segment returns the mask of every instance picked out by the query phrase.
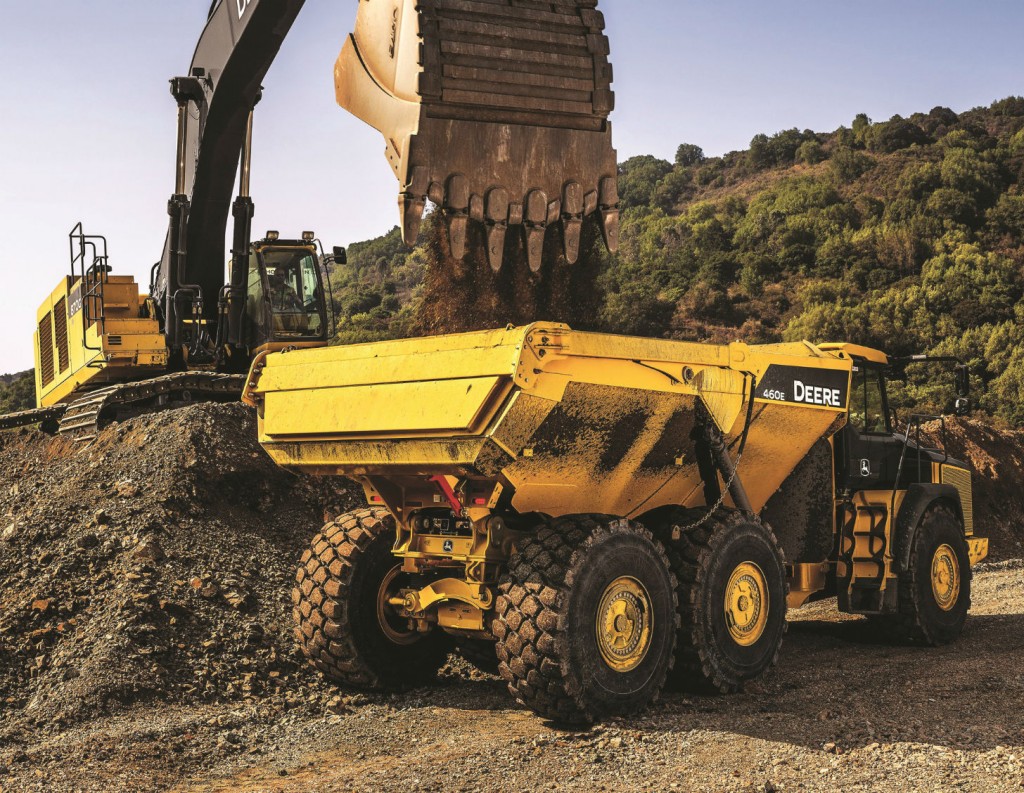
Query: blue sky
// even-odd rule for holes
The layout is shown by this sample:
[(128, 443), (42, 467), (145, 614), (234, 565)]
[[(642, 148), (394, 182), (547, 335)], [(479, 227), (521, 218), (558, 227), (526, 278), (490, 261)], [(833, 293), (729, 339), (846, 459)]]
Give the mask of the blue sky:
[[(613, 118), (620, 159), (647, 152), (671, 159), (679, 142), (697, 143), (712, 155), (746, 147), (753, 134), (793, 127), (830, 131), (862, 111), (878, 120), (944, 105), (960, 111), (1024, 91), (1024, 4), (1017, 0), (861, 0), (855, 3), (826, 0), (601, 0), (612, 44), (617, 108)], [(48, 3), (1, 0), (6, 36), (0, 52), (0, 105), (6, 110), (0, 133), (4, 162), (0, 190), (0, 271), (4, 276), (0, 373), (31, 367), (31, 334), (37, 306), (68, 269), (67, 233), (80, 219), (88, 232), (107, 235), (114, 271), (135, 274), (142, 282), (161, 251), (166, 223), (165, 206), (173, 187), (175, 108), (166, 80), (187, 70), (210, 0), (138, 3), (125, 0), (63, 0)], [(265, 83), (266, 92), (257, 114), (253, 186), (257, 231), (275, 227), (288, 234), (314, 228), (327, 245), (349, 243), (387, 232), (397, 221), (396, 188), (379, 135), (333, 104), (332, 65), (354, 20), (356, 0), (309, 0)]]

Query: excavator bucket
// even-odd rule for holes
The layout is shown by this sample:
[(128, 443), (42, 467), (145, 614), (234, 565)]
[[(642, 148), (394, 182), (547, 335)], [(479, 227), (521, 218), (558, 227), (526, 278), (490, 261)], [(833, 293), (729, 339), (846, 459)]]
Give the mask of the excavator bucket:
[(613, 108), (612, 76), (604, 19), (592, 0), (360, 0), (354, 32), (347, 40), (334, 70), (338, 103), (384, 134), (387, 157), (400, 183), (399, 203), (405, 242), (415, 244), (427, 200), (444, 210), (452, 255), (464, 256), (469, 221), (485, 224), (490, 265), (500, 271), (508, 226), (523, 226), (530, 268), (539, 271), (546, 228), (561, 222), (567, 260), (574, 263), (579, 255), (583, 217), (600, 210), (605, 242), (611, 251), (617, 250), (619, 221), (616, 158), (608, 116)]

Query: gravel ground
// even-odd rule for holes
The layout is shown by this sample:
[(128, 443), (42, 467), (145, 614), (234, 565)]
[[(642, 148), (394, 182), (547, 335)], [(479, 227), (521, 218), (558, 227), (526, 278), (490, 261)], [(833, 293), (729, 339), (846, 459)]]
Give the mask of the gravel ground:
[[(1024, 790), (1024, 562), (1004, 561), (983, 566), (975, 578), (974, 606), (963, 637), (954, 646), (936, 649), (887, 645), (864, 619), (837, 614), (832, 600), (793, 613), (778, 670), (744, 693), (727, 697), (669, 693), (646, 714), (580, 731), (562, 731), (514, 705), (501, 682), (453, 658), (434, 686), (391, 695), (360, 694), (331, 687), (304, 666), (291, 644), (288, 593), (293, 563), (321, 519), (353, 502), (352, 492), (281, 473), (257, 452), (251, 414), (240, 406), (201, 406), (117, 425), (86, 451), (24, 431), (0, 435), (0, 656), (0, 791), (249, 791), (484, 791), (565, 790), (795, 791)], [(998, 471), (1003, 484), (1020, 479), (1020, 470), (1005, 465)], [(1014, 518), (1007, 513), (999, 530), (1011, 538)]]
[(1024, 650), (1024, 563), (1002, 563), (977, 574), (972, 615), (961, 641), (948, 648), (895, 647), (879, 642), (864, 619), (838, 615), (829, 600), (794, 613), (778, 669), (755, 690), (729, 697), (669, 694), (646, 715), (613, 721), (582, 732), (563, 732), (511, 704), (500, 681), (452, 664), (435, 686), (391, 696), (350, 696), (332, 689), (288, 709), (264, 704), (138, 707), (49, 736), (18, 752), (0, 751), (3, 790), (366, 791), (678, 790), (685, 791), (1007, 791), (1024, 789), (1024, 669), (1018, 664)]

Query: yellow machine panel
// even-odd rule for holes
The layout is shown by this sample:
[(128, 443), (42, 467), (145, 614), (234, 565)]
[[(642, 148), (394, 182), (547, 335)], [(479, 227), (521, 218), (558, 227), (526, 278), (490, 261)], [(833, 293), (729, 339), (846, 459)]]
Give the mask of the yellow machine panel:
[(34, 335), (37, 407), (51, 406), (78, 395), (80, 389), (110, 382), (143, 378), (160, 372), (167, 366), (168, 352), (157, 321), (143, 316), (144, 299), (133, 277), (105, 275), (101, 286), (84, 279), (65, 277), (37, 310), (37, 329)]
[[(815, 442), (842, 426), (852, 361), (844, 355), (824, 353), (809, 344), (772, 345), (763, 349), (743, 344), (709, 345), (578, 332), (560, 324), (538, 324), (521, 328), (268, 355), (256, 362), (245, 399), (259, 407), (261, 441), (278, 464), (296, 471), (389, 478), (440, 474), (493, 480), (501, 477), (515, 488), (513, 506), (520, 512), (540, 511), (554, 515), (584, 512), (636, 515), (663, 505), (702, 503), (701, 480), (690, 437), (698, 408), (706, 411), (734, 446), (748, 430), (743, 466), (757, 474), (744, 477), (752, 503), (759, 510)], [(802, 384), (827, 379), (844, 398), (833, 400), (830, 388)], [(799, 389), (782, 383), (795, 371)]]

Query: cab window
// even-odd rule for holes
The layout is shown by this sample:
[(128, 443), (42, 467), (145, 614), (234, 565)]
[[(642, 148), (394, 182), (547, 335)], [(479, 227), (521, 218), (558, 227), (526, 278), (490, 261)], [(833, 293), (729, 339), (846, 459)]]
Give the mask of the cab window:
[(256, 337), (280, 339), (299, 337), (321, 337), (323, 333), (323, 298), (315, 257), (305, 250), (268, 248), (250, 257), (250, 265), (247, 304), (247, 317)]
[(861, 364), (855, 367), (853, 373), (853, 388), (850, 400), (850, 424), (863, 435), (891, 434), (887, 412), (883, 378), (881, 370)]

